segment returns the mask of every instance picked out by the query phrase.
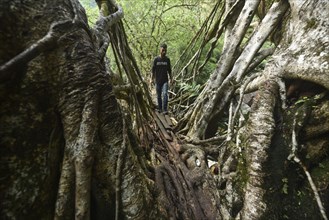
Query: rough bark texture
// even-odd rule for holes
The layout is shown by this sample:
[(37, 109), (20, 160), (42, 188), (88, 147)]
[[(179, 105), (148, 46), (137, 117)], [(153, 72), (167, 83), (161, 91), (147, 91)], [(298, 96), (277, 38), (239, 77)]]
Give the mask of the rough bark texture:
[(299, 78), (316, 83), (323, 86), (328, 89), (329, 85), (328, 68), (329, 70), (329, 28), (328, 30), (329, 5), (327, 1), (318, 0), (316, 1), (295, 1), (289, 1), (291, 10), (289, 21), (286, 27), (283, 41), (274, 55), (275, 64), (277, 68), (282, 70), (280, 76), (286, 78)]
[[(109, 78), (97, 42), (101, 42), (88, 26), (84, 11), (78, 1), (46, 1), (39, 5), (33, 1), (1, 1), (1, 6), (0, 63), (4, 64), (20, 53), (24, 59), (18, 59), (20, 63), (7, 69), (2, 66), (0, 87), (1, 107), (0, 129), (1, 143), (1, 218), (50, 219), (54, 217), (60, 219), (87, 219), (91, 217), (100, 219), (114, 216), (116, 212), (128, 219), (137, 219), (154, 218), (157, 211), (156, 203), (151, 195), (152, 184), (147, 179), (140, 163), (143, 159), (134, 137), (129, 131), (129, 126), (123, 127), (123, 114), (113, 94)], [(49, 33), (53, 33), (52, 39), (45, 49), (37, 42)], [(119, 177), (121, 181), (117, 189), (115, 183)], [(120, 198), (115, 198), (116, 190), (120, 192)], [(119, 210), (115, 211), (116, 203), (120, 203)], [(125, 162), (117, 169), (120, 160)], [(35, 42), (39, 47), (33, 50)]]
[(267, 191), (266, 179), (268, 168), (266, 163), (268, 159), (269, 150), (274, 132), (275, 126), (274, 114), (277, 100), (278, 88), (277, 83), (269, 81), (260, 90), (260, 94), (255, 100), (249, 120), (250, 122), (246, 128), (247, 135), (246, 135), (244, 144), (245, 150), (246, 163), (248, 179), (246, 183), (244, 197), (244, 205), (240, 215), (240, 219), (260, 219), (269, 208), (270, 210), (270, 204), (266, 204), (264, 198)]
[[(328, 108), (328, 50), (328, 1), (289, 1), (291, 10), (282, 40), (269, 63), (265, 67), (259, 89), (245, 127), (237, 133), (236, 140), (237, 144), (229, 143), (224, 151), (220, 153), (220, 161), (222, 165), (220, 183), (224, 184), (222, 202), (222, 212), (227, 214), (225, 218), (250, 219), (326, 219), (329, 211), (328, 192), (328, 148), (329, 134), (327, 114)], [(287, 87), (287, 92), (282, 87), (282, 77)], [(289, 107), (284, 107), (287, 102)], [(280, 94), (280, 98), (274, 94)], [(228, 175), (227, 169), (231, 170)], [(277, 89), (272, 90), (273, 86)]]

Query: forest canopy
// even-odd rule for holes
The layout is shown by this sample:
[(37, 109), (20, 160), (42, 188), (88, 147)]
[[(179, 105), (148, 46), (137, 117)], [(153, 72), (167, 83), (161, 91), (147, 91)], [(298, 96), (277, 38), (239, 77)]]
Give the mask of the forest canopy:
[[(121, 0), (116, 2), (123, 7), (125, 15), (123, 22), (127, 33), (128, 41), (136, 57), (136, 59), (145, 77), (150, 77), (151, 64), (154, 58), (159, 53), (158, 49), (160, 44), (165, 42), (169, 47), (169, 54), (174, 64), (178, 61), (180, 56), (190, 41), (196, 34), (201, 27), (204, 21), (216, 3), (215, 1), (201, 1), (197, 0), (181, 1), (174, 0), (158, 1), (135, 1)], [(95, 2), (84, 0), (79, 0), (85, 8), (91, 26), (96, 23), (98, 16), (98, 8)], [(214, 69), (215, 61), (210, 69)], [(116, 64), (112, 62), (114, 70)], [(109, 50), (109, 55), (111, 58), (111, 50)]]

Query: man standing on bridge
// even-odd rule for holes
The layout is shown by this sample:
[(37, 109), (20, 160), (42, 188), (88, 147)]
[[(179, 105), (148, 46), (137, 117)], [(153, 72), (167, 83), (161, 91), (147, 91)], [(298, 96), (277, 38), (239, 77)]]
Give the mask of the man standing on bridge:
[(167, 49), (167, 45), (165, 44), (161, 44), (160, 47), (160, 55), (155, 58), (153, 62), (152, 71), (152, 80), (155, 84), (157, 97), (158, 107), (159, 112), (164, 112), (162, 113), (167, 114), (168, 108), (168, 87), (169, 89), (168, 74), (170, 78), (170, 83), (172, 83), (172, 77), (170, 60), (166, 55)]

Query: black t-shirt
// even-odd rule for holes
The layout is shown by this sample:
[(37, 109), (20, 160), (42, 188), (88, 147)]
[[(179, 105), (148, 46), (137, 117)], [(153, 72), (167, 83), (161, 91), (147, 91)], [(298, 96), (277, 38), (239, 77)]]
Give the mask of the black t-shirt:
[(152, 73), (156, 80), (156, 83), (161, 85), (168, 81), (168, 73), (170, 76), (171, 79), (171, 68), (170, 59), (167, 57), (166, 56), (162, 58), (159, 56), (154, 59), (154, 60), (152, 68)]

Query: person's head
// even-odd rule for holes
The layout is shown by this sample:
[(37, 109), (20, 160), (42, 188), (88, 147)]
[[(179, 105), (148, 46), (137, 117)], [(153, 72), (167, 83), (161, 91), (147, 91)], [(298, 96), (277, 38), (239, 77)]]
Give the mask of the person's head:
[(163, 57), (166, 55), (167, 49), (167, 45), (164, 43), (160, 45), (160, 56)]

